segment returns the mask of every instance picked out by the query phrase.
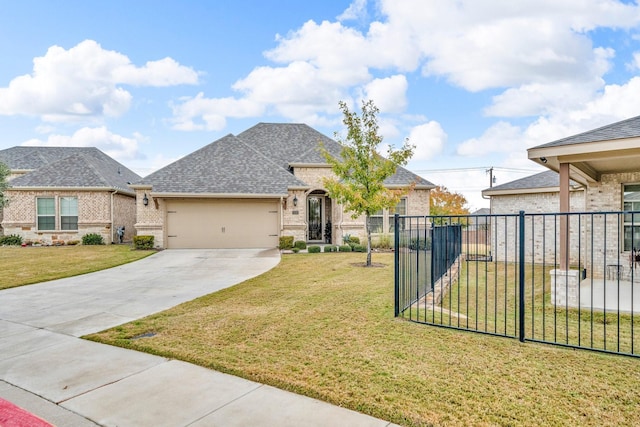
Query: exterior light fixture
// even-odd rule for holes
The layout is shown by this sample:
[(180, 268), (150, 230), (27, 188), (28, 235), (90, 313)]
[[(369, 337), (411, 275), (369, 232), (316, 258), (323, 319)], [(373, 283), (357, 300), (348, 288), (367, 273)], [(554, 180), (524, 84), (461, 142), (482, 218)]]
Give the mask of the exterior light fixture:
[(295, 195), (294, 194), (293, 203), (294, 207), (297, 206), (298, 200), (297, 196)]
[(142, 200), (144, 206), (147, 206), (149, 202), (149, 200), (145, 192), (143, 199)]
[(547, 162), (547, 161), (546, 157), (541, 157), (540, 160), (541, 162), (546, 164)]

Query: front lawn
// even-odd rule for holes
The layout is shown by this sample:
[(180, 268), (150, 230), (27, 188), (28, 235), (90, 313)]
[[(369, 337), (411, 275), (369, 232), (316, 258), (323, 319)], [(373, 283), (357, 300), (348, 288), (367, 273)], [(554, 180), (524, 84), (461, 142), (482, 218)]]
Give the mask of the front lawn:
[(129, 245), (115, 245), (89, 246), (77, 245), (79, 246), (41, 247), (0, 247), (0, 289), (4, 289), (78, 275), (113, 267), (143, 258), (156, 251), (141, 251), (133, 250)]
[[(384, 263), (384, 267), (365, 268), (357, 266), (365, 259), (363, 254), (286, 254), (278, 266), (265, 274), (241, 284), (181, 305), (170, 310), (88, 337), (94, 340), (183, 360), (327, 401), (403, 425), (636, 425), (640, 424), (640, 360), (531, 343), (523, 344), (515, 340), (416, 324), (393, 317), (393, 254), (374, 254), (374, 263)], [(153, 337), (137, 338), (148, 332), (156, 333)]]

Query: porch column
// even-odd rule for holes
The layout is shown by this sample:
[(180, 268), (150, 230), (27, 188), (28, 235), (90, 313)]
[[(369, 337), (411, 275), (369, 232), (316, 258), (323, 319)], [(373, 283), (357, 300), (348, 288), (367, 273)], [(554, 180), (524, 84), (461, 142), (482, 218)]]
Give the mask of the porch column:
[[(559, 196), (560, 200), (560, 213), (566, 213), (570, 212), (569, 171), (569, 163), (559, 163), (559, 173), (560, 177), (559, 188), (560, 192)], [(569, 240), (569, 216), (560, 216), (560, 249), (560, 270), (568, 270)]]

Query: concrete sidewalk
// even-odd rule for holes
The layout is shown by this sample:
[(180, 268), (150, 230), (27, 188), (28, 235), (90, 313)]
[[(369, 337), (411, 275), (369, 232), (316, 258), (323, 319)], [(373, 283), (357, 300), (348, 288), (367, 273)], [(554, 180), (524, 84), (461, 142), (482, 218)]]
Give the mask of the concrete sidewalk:
[(233, 285), (271, 269), (279, 262), (279, 252), (275, 250), (167, 250), (137, 262), (91, 274), (34, 285), (0, 291), (0, 396), (58, 426), (148, 426), (389, 426), (388, 422), (319, 401), (187, 363), (83, 340), (77, 337), (128, 322)]

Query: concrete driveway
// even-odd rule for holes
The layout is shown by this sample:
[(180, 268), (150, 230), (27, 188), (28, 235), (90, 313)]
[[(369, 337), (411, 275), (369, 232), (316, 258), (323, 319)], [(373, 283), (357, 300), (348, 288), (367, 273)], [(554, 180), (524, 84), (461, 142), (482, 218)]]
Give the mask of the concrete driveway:
[(322, 426), (326, 425), (387, 426), (387, 422), (284, 391), (182, 362), (83, 340), (77, 337), (128, 322), (236, 284), (269, 270), (278, 264), (280, 257), (278, 250), (166, 250), (130, 264), (86, 275), (0, 291), (0, 396), (58, 426), (87, 426), (96, 424), (111, 426), (244, 426), (248, 425), (275, 426)]

